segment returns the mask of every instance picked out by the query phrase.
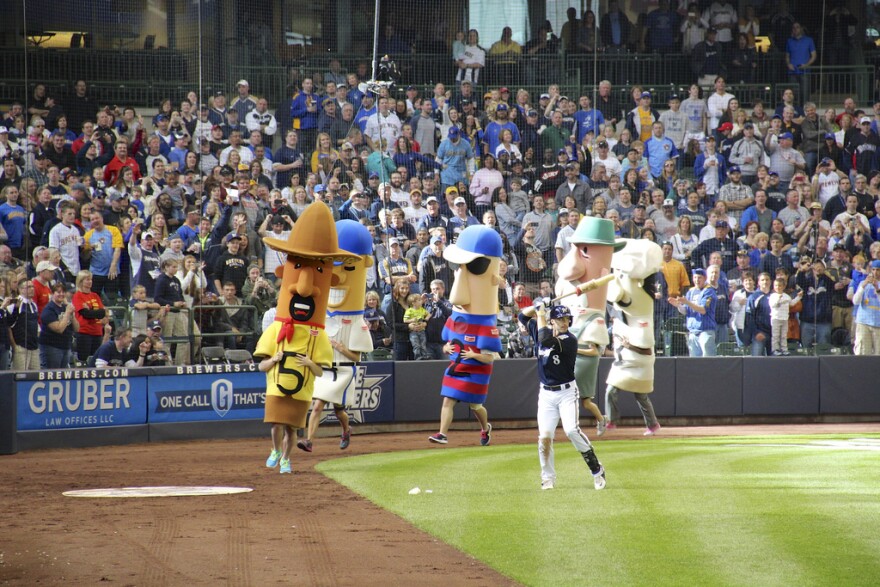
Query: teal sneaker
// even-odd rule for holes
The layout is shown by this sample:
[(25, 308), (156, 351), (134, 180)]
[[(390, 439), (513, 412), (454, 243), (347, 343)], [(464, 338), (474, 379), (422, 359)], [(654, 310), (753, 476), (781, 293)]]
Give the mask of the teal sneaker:
[(281, 452), (276, 450), (272, 450), (271, 454), (266, 461), (266, 467), (270, 468), (274, 468), (278, 463), (281, 457)]
[(291, 465), (289, 459), (282, 459), (280, 462), (280, 474), (291, 474)]

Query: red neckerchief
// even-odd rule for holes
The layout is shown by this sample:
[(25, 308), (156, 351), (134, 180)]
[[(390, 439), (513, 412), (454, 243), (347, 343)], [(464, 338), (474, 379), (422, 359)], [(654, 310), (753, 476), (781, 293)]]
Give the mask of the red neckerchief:
[(324, 329), (325, 325), (311, 322), (295, 322), (292, 318), (288, 317), (284, 318), (280, 317), (276, 317), (275, 320), (283, 324), (281, 328), (276, 342), (280, 343), (285, 339), (289, 342), (291, 342), (294, 335), (295, 327), (294, 329), (295, 324), (307, 325), (314, 328)]

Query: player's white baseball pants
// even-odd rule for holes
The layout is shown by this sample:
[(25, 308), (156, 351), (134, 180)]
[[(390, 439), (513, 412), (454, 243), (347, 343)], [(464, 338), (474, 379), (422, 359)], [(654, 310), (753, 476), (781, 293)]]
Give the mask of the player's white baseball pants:
[(587, 436), (579, 429), (579, 392), (575, 381), (558, 386), (562, 389), (553, 390), (542, 384), (540, 386), (537, 415), (539, 434), (538, 450), (542, 481), (549, 480), (555, 482), (556, 477), (554, 461), (553, 438), (557, 426), (561, 418), (564, 431), (578, 452), (583, 454), (592, 448)]

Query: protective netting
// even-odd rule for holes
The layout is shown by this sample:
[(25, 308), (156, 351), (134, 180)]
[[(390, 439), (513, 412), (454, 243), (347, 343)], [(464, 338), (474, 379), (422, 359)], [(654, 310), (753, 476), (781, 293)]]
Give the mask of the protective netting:
[[(464, 225), (483, 221), (496, 225), (509, 245), (507, 282), (500, 301), (512, 313), (536, 296), (548, 295), (557, 257), (568, 249), (563, 233), (568, 217), (601, 212), (593, 203), (608, 182), (591, 173), (600, 137), (627, 146), (627, 117), (645, 91), (662, 110), (674, 95), (685, 99), (696, 81), (711, 93), (720, 74), (749, 116), (759, 104), (771, 114), (787, 89), (798, 106), (810, 100), (836, 104), (849, 95), (860, 105), (874, 98), (874, 70), (860, 40), (872, 15), (861, 5), (853, 15), (831, 7), (814, 10), (772, 2), (757, 2), (740, 14), (725, 14), (727, 3), (629, 2), (600, 2), (454, 1), (425, 4), (402, 1), (373, 1), (66, 0), (10, 0), (0, 27), (0, 101), (10, 142), (0, 139), (0, 155), (6, 159), (2, 185), (19, 188), (24, 220), (19, 234), (12, 219), (7, 242), (13, 260), (4, 261), (7, 296), (18, 296), (18, 276), (34, 277), (39, 260), (58, 268), (50, 279), (75, 286), (78, 268), (91, 270), (93, 287), (113, 317), (92, 317), (90, 338), (74, 351), (85, 362), (104, 335), (104, 321), (146, 335), (158, 309), (132, 306), (133, 285), (143, 285), (150, 301), (160, 264), (148, 271), (138, 245), (150, 230), (163, 257), (180, 260), (181, 282), (195, 266), (194, 278), (185, 283), (188, 312), (158, 314), (179, 361), (193, 360), (199, 347), (217, 344), (251, 349), (263, 313), (273, 306), (271, 269), (279, 262), (258, 243), (277, 221), (283, 231), (313, 198), (324, 198), (339, 216), (363, 219), (375, 228), (378, 273), (369, 284), (383, 299), (403, 274), (413, 290), (428, 291), (435, 277), (450, 287), (453, 269), (426, 252), (434, 235), (450, 243)], [(794, 21), (800, 21), (821, 50), (811, 75), (793, 76), (786, 66), (786, 46)], [(230, 231), (245, 235), (244, 270), (219, 275), (216, 268)], [(86, 245), (95, 208), (122, 239), (105, 243), (118, 259)], [(572, 163), (578, 180), (593, 187), (591, 196), (567, 199), (559, 190)], [(74, 211), (70, 242), (48, 235), (65, 208)], [(206, 307), (221, 303), (227, 277), (237, 286), (226, 303), (243, 307), (235, 316)], [(682, 180), (694, 180), (695, 151), (682, 150), (678, 171)], [(603, 113), (604, 125), (576, 115), (585, 98)], [(449, 154), (449, 129), (458, 129), (471, 151)], [(549, 227), (534, 219), (534, 195), (543, 195), (549, 212)], [(700, 44), (713, 26), (725, 57)], [(640, 237), (645, 225), (622, 223), (625, 236)], [(38, 331), (19, 328), (19, 346)], [(247, 206), (226, 197), (248, 191)], [(650, 195), (640, 183), (634, 201)], [(389, 238), (400, 239), (399, 259)], [(455, 214), (460, 196), (467, 213)], [(174, 234), (182, 235), (182, 247), (172, 244)], [(253, 266), (257, 280), (247, 278), (247, 267)]]

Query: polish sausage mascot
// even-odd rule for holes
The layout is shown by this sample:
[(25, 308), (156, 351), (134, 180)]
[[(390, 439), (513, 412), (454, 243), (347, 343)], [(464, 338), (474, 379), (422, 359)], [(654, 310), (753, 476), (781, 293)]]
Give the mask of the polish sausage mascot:
[(253, 356), (260, 360), (259, 369), (266, 373), (267, 385), (264, 422), (271, 424), (273, 449), (265, 464), (270, 468), (280, 465), (280, 473), (291, 473), (290, 459), (294, 429), (305, 427), (316, 378), (322, 376), (323, 370), (332, 366), (333, 351), (325, 329), (326, 310), (331, 288), (335, 280), (333, 271), (334, 261), (358, 260), (359, 256), (339, 248), (336, 229), (330, 209), (320, 201), (307, 207), (299, 218), (286, 241), (268, 237), (264, 238), (265, 244), (273, 250), (286, 254), (286, 261), (275, 270), (281, 281), (275, 319), (259, 340)]
[(447, 432), (452, 421), (455, 404), (460, 401), (467, 403), (481, 425), (480, 445), (487, 446), (490, 442), (492, 428), (484, 403), (486, 399), (494, 360), (502, 348), (497, 327), (499, 272), (503, 244), (498, 233), (489, 227), (476, 225), (465, 228), (459, 235), (455, 243), (444, 250), (444, 259), (459, 265), (449, 298), (454, 309), (443, 330), (444, 352), (450, 354), (452, 362), (445, 371), (441, 391), (443, 398), (439, 432), (429, 437), (430, 442), (448, 444)]
[(612, 329), (614, 360), (606, 381), (607, 385), (605, 401), (608, 431), (615, 428), (619, 416), (618, 403), (618, 391), (626, 391), (634, 395), (643, 416), (646, 428), (644, 436), (652, 436), (660, 429), (650, 397), (654, 387), (655, 342), (654, 329), (654, 302), (655, 286), (662, 263), (662, 251), (659, 245), (649, 240), (637, 239), (626, 239), (626, 245), (621, 251), (614, 254), (611, 265), (614, 277), (608, 288), (608, 300), (613, 303), (615, 312)]

